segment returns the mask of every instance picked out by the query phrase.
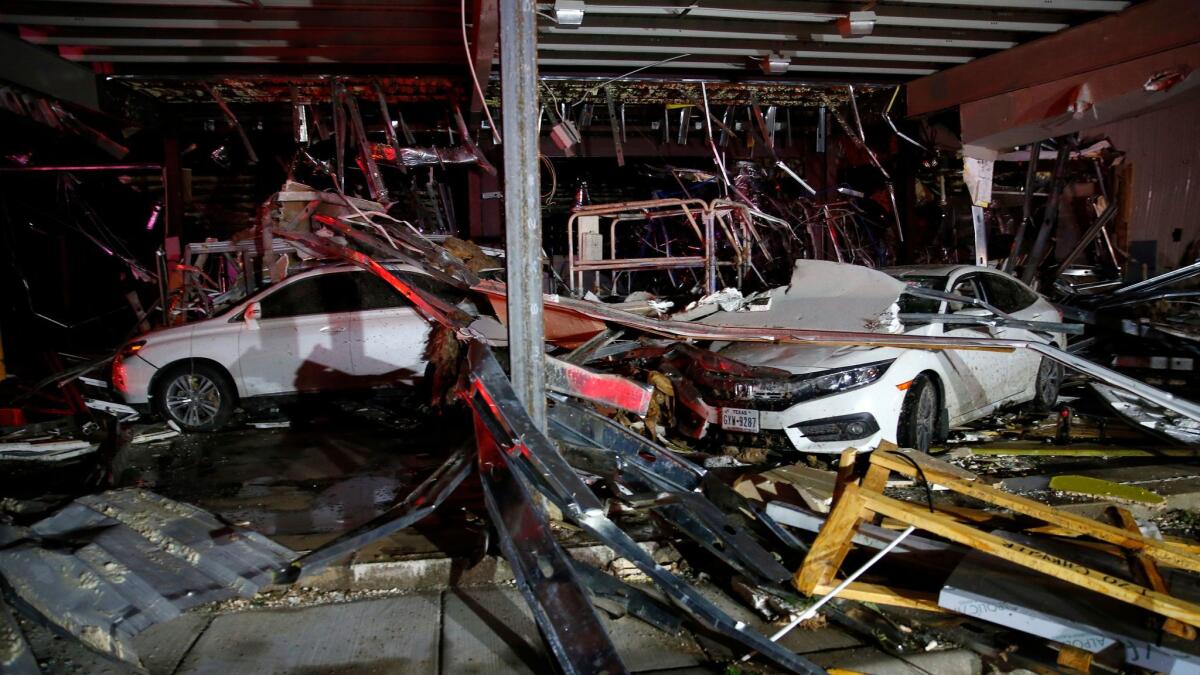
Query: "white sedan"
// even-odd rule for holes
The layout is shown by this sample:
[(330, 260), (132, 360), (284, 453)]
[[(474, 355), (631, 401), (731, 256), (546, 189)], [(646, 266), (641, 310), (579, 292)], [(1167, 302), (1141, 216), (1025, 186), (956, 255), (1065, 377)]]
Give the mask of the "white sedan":
[[(1027, 351), (936, 350), (734, 343), (714, 346), (719, 355), (747, 366), (775, 368), (776, 377), (736, 377), (694, 368), (690, 374), (714, 413), (706, 422), (727, 432), (783, 436), (797, 450), (814, 453), (838, 453), (849, 447), (871, 451), (884, 440), (924, 451), (950, 427), (974, 421), (1009, 405), (1028, 404), (1046, 410), (1056, 403), (1063, 367)], [(995, 269), (970, 266), (918, 266), (877, 270), (820, 261), (800, 261), (790, 285), (737, 311), (713, 313), (697, 320), (718, 325), (749, 325), (904, 333), (910, 335), (1029, 339), (1065, 346), (1065, 336), (1016, 324), (984, 325), (995, 316), (988, 310), (972, 304), (901, 294), (907, 285), (981, 300), (1020, 321), (1061, 322), (1061, 312), (1026, 285)]]
[[(257, 397), (412, 383), (426, 374), (425, 346), (430, 327), (405, 298), (379, 277), (351, 266), (337, 265), (305, 271), (271, 286), (212, 318), (145, 334), (123, 346), (113, 363), (112, 385), (128, 404), (152, 410), (189, 431), (211, 431), (226, 425), (241, 400)], [(429, 291), (442, 285), (413, 267), (395, 266), (392, 272)]]

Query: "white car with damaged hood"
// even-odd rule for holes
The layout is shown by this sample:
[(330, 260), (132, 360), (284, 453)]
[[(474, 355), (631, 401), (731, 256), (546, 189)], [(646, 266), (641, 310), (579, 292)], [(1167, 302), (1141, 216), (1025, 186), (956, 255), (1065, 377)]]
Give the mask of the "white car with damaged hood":
[[(752, 367), (776, 369), (776, 377), (739, 376), (726, 373), (691, 374), (706, 402), (717, 410), (706, 422), (727, 432), (783, 436), (798, 451), (815, 453), (838, 453), (849, 447), (872, 451), (883, 441), (925, 451), (951, 427), (971, 422), (1010, 405), (1027, 404), (1044, 410), (1054, 406), (1062, 378), (1062, 365), (1027, 350), (1001, 351), (786, 345), (742, 342), (712, 345), (720, 356)], [(985, 326), (994, 313), (976, 304), (912, 296), (901, 292), (911, 286), (977, 299), (1017, 320), (1059, 323), (1063, 316), (1054, 306), (1024, 284), (995, 269), (963, 265), (897, 267), (881, 270), (824, 261), (798, 261), (789, 285), (749, 297), (734, 311), (722, 311), (716, 304), (691, 310), (686, 318), (710, 325), (791, 328), (974, 338), (999, 338), (1042, 341), (1065, 348), (1065, 334), (1041, 332), (1007, 322)]]

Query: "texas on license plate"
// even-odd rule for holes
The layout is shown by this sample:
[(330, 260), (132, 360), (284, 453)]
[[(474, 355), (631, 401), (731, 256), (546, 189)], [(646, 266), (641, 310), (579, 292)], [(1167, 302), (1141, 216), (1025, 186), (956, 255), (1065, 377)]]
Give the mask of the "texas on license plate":
[(760, 429), (760, 416), (757, 410), (734, 408), (721, 408), (721, 426), (723, 430), (753, 433), (758, 433)]

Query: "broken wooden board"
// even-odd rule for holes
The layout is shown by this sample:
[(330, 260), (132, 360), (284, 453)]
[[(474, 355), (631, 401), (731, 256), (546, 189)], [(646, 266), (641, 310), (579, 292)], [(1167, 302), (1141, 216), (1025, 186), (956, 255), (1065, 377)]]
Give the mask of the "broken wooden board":
[[(1179, 548), (1082, 516), (1075, 514), (971, 480), (964, 480), (959, 477), (962, 473), (975, 476), (958, 468), (954, 473), (943, 472), (933, 462), (927, 461), (922, 465), (925, 477), (931, 482), (941, 485), (961, 494), (1086, 535), (1129, 549), (1143, 550), (1160, 563), (1200, 572), (1200, 558), (1183, 552)], [(889, 453), (875, 452), (872, 457), (873, 465), (913, 477), (918, 475), (912, 465)]]

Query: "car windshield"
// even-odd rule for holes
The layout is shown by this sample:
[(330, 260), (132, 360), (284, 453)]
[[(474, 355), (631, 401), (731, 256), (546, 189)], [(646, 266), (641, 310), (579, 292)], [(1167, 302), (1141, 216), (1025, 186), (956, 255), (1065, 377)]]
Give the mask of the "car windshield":
[[(907, 294), (903, 294), (899, 297), (898, 304), (901, 314), (909, 314), (920, 313), (933, 314), (939, 311), (941, 301), (933, 299), (922, 298)], [(932, 276), (900, 275), (895, 277), (909, 286), (942, 291), (945, 287), (947, 276)]]

